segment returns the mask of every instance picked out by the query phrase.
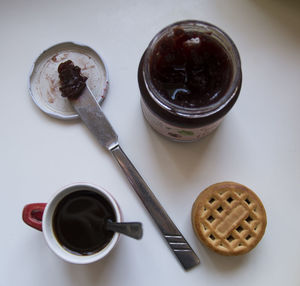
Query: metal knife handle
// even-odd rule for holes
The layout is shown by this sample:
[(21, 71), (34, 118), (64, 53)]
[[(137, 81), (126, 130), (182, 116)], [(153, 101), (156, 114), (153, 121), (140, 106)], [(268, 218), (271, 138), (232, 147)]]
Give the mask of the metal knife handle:
[(185, 239), (168, 215), (143, 179), (134, 166), (123, 151), (120, 146), (116, 146), (114, 149), (110, 150), (113, 155), (126, 175), (129, 181), (139, 197), (157, 225), (164, 237), (170, 247), (186, 271), (189, 269), (200, 263), (199, 259)]

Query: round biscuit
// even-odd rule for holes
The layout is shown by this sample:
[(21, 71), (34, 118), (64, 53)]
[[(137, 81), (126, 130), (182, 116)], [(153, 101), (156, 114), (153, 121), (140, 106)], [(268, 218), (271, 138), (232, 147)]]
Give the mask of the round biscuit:
[(234, 182), (221, 182), (210, 186), (199, 194), (194, 203), (192, 209), (192, 223), (194, 231), (199, 240), (216, 252), (223, 255), (238, 255), (247, 253), (255, 247), (264, 235), (267, 222), (265, 209), (259, 197), (251, 190), (245, 186)]

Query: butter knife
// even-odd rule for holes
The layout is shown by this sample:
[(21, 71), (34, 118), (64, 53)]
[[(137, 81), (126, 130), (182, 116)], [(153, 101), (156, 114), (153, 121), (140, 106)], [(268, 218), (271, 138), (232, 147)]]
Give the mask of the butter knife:
[(170, 218), (146, 183), (118, 144), (118, 136), (105, 116), (101, 108), (88, 87), (85, 87), (81, 95), (76, 99), (70, 99), (71, 104), (82, 120), (101, 145), (110, 151), (127, 177), (130, 183), (148, 211), (161, 232), (167, 243), (185, 270), (188, 270), (200, 263), (199, 259), (178, 229)]

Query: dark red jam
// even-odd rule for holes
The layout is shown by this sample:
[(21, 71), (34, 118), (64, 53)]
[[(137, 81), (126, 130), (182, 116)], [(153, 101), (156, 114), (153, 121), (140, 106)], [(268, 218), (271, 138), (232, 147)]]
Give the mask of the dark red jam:
[(72, 61), (68, 59), (68, 61), (61, 63), (58, 68), (59, 77), (61, 84), (60, 90), (62, 94), (61, 95), (70, 99), (77, 99), (85, 87), (86, 86), (85, 82), (87, 79), (87, 77), (81, 75), (81, 71), (80, 67), (74, 65)]
[(185, 31), (179, 28), (174, 28), (172, 36), (166, 35), (156, 44), (150, 59), (150, 76), (154, 86), (163, 97), (173, 104), (187, 108), (197, 108), (211, 105), (219, 101), (224, 95), (228, 89), (232, 78), (233, 70), (232, 64), (227, 54), (222, 46), (208, 33), (203, 33), (196, 31)]

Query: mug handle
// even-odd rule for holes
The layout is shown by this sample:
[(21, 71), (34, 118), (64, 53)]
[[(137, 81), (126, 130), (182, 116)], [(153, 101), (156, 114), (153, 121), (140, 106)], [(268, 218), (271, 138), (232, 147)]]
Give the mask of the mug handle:
[(29, 204), (24, 207), (22, 217), (24, 222), (28, 225), (40, 231), (42, 231), (42, 219), (44, 210), (46, 206), (46, 203), (31, 203), (33, 204)]

